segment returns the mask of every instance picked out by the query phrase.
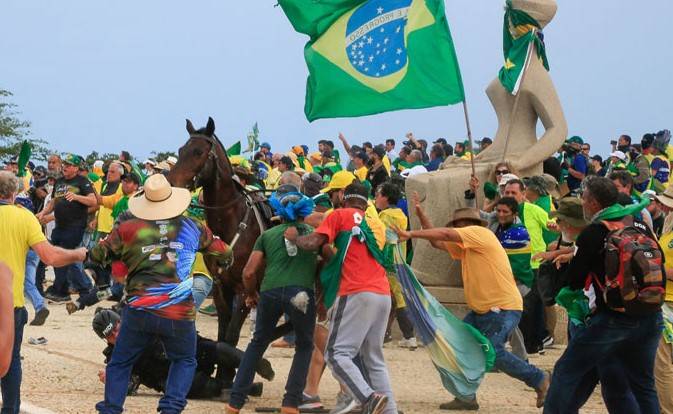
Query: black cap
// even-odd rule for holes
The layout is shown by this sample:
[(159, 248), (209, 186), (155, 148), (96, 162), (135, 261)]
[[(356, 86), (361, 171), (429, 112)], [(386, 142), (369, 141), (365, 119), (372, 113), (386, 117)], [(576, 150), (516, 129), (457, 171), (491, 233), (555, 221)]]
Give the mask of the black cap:
[(488, 137), (485, 137), (479, 142), (482, 146), (485, 142), (487, 144), (491, 144), (493, 143), (492, 139)]
[(380, 144), (375, 146), (374, 145), (373, 152), (374, 153), (382, 159), (386, 155), (386, 151), (384, 146)]
[(591, 157), (591, 159), (600, 163), (604, 162), (603, 161), (602, 157), (599, 155), (595, 155)]
[(365, 163), (367, 163), (369, 159), (369, 157), (365, 151), (360, 151), (354, 154), (354, 158), (358, 158), (362, 160)]
[(92, 327), (94, 331), (100, 338), (105, 339), (113, 330), (116, 325), (121, 319), (119, 315), (112, 310), (108, 309), (102, 309), (96, 313), (93, 319), (92, 323)]
[(446, 145), (448, 144), (447, 140), (443, 138), (440, 138), (433, 142), (433, 144), (439, 144)]
[(121, 178), (123, 180), (128, 180), (132, 181), (138, 185), (142, 184), (141, 183), (141, 180), (139, 176), (135, 173), (134, 172), (130, 172), (122, 175)]

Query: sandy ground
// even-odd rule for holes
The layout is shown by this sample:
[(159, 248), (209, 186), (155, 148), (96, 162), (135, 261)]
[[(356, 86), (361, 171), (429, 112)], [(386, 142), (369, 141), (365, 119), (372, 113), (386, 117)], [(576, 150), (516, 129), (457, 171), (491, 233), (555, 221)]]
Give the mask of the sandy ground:
[[(63, 305), (50, 305), (51, 315), (43, 327), (26, 326), (23, 349), (23, 371), (22, 400), (58, 413), (94, 413), (94, 405), (103, 397), (103, 385), (98, 381), (97, 372), (104, 367), (102, 351), (106, 344), (91, 330), (92, 308), (69, 316)], [(393, 389), (400, 409), (407, 413), (442, 413), (438, 408), (440, 403), (450, 400), (451, 396), (446, 392), (427, 354), (422, 348), (412, 351), (399, 348), (394, 345), (386, 346), (385, 355), (393, 383)], [(542, 411), (534, 407), (535, 393), (524, 384), (501, 373), (492, 373), (487, 375), (478, 395), (482, 413), (536, 413)], [(264, 397), (251, 399), (242, 412), (254, 412), (254, 407), (267, 406), (279, 406), (293, 353), (287, 349), (269, 349), (265, 355), (272, 363), (277, 374), (274, 382), (265, 382)], [(159, 393), (141, 386), (138, 396), (129, 397), (126, 401), (126, 413), (155, 413)], [(223, 413), (223, 403), (216, 401), (192, 401), (187, 406), (186, 413)], [(324, 403), (332, 407), (338, 387), (330, 372), (326, 371), (320, 393)], [(216, 318), (199, 315), (197, 327), (201, 334), (211, 338), (216, 337)], [(545, 356), (532, 358), (531, 362), (543, 369), (551, 369), (563, 349), (548, 350)], [(588, 413), (602, 413), (607, 412), (597, 392), (582, 411)], [(28, 338), (43, 336), (49, 341), (46, 345), (28, 345)], [(243, 350), (248, 341), (249, 326), (245, 325), (240, 346)], [(32, 308), (28, 309), (32, 319)]]

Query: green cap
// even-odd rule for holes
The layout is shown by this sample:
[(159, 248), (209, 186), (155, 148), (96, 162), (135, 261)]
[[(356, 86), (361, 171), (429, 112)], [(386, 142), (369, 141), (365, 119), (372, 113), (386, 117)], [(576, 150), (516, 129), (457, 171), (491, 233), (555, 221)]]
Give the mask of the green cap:
[(567, 139), (566, 143), (571, 144), (577, 144), (581, 145), (585, 143), (584, 142), (582, 138), (578, 136), (574, 136)]
[(64, 157), (63, 162), (71, 165), (80, 166), (83, 164), (83, 158), (78, 155), (74, 155), (76, 154), (69, 153)]
[(567, 197), (559, 200), (559, 205), (557, 210), (550, 213), (550, 217), (554, 218), (558, 218), (566, 222), (575, 227), (582, 227), (588, 224), (584, 216), (582, 206), (582, 200), (576, 197)]

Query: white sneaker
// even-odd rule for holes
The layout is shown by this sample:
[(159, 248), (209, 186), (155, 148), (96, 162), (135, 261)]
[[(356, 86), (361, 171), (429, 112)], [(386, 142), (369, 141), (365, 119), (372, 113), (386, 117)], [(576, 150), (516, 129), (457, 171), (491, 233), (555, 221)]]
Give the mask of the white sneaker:
[(398, 342), (398, 347), (403, 348), (416, 349), (418, 346), (417, 341), (415, 337), (414, 337), (407, 339), (403, 339)]

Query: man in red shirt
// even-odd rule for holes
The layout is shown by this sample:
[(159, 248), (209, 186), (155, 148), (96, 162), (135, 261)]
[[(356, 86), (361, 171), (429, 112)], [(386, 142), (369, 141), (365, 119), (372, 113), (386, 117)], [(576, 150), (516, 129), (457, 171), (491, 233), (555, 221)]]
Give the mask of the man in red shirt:
[[(351, 396), (362, 404), (362, 414), (397, 413), (387, 370), (383, 356), (383, 343), (387, 320), (391, 305), (389, 285), (384, 268), (375, 256), (382, 248), (385, 242), (385, 226), (378, 218), (366, 214), (369, 191), (361, 183), (353, 183), (346, 188), (344, 197), (345, 207), (332, 212), (313, 233), (299, 238), (295, 229), (290, 228), (284, 233), (287, 239), (296, 243), (299, 248), (306, 250), (317, 250), (327, 243), (336, 243), (337, 252), (326, 268), (331, 267), (333, 260), (341, 261), (337, 265), (336, 284), (325, 286), (325, 305), (331, 307), (330, 288), (338, 286), (334, 303), (330, 310), (330, 324), (326, 354), (326, 360), (336, 379), (346, 386)], [(359, 355), (362, 361), (363, 371), (369, 373), (367, 381), (352, 360)]]

